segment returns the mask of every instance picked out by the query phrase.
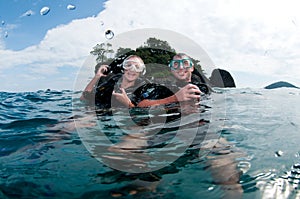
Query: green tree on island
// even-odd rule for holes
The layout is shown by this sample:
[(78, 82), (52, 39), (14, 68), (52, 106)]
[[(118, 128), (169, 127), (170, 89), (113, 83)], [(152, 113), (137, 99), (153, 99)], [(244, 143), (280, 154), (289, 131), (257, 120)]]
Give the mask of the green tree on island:
[(112, 44), (108, 43), (100, 43), (102, 44), (97, 44), (90, 53), (91, 54), (97, 56), (96, 61), (98, 62), (96, 63), (111, 61), (109, 60), (113, 58), (108, 58), (108, 54), (113, 54), (114, 52), (114, 50), (112, 48)]
[(119, 57), (130, 52), (130, 51), (134, 51), (130, 48), (124, 48), (120, 47), (119, 49), (118, 47), (116, 54), (115, 53), (115, 58)]
[[(176, 53), (175, 49), (172, 48), (167, 41), (165, 41), (152, 37), (151, 37), (146, 40), (146, 42), (135, 50), (128, 48), (119, 47), (116, 52), (114, 56), (115, 59), (125, 54), (135, 54), (139, 56), (143, 59), (144, 63), (147, 64), (147, 71), (146, 76), (149, 78), (153, 77), (156, 78), (166, 78), (170, 77), (170, 71), (167, 66), (172, 58)], [(108, 57), (109, 54), (113, 54), (114, 52), (110, 43), (102, 43), (96, 45), (90, 53), (93, 55), (97, 56), (96, 60), (99, 64), (99, 62), (106, 62), (113, 61), (113, 59)], [(200, 64), (199, 63), (200, 61), (192, 58), (193, 64), (194, 62), (195, 67), (198, 71), (203, 72)]]

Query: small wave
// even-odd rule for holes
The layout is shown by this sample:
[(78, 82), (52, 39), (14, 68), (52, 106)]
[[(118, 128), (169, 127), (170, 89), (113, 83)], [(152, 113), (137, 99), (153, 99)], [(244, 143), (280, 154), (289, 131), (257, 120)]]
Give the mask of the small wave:
[(46, 125), (53, 124), (58, 122), (59, 121), (55, 119), (43, 118), (32, 118), (34, 119), (30, 119), (20, 120), (14, 121), (7, 124), (3, 124), (2, 127), (2, 129), (7, 129), (24, 128), (35, 128), (42, 125)]
[[(28, 181), (18, 181), (13, 183), (7, 184), (6, 183), (0, 184), (0, 191), (1, 189), (0, 195), (4, 196), (4, 198), (31, 198), (50, 197), (54, 197), (56, 194), (51, 190), (50, 185), (40, 185), (36, 183)], [(27, 186), (27, 189), (23, 188)], [(34, 191), (28, 191), (30, 190), (36, 190)]]

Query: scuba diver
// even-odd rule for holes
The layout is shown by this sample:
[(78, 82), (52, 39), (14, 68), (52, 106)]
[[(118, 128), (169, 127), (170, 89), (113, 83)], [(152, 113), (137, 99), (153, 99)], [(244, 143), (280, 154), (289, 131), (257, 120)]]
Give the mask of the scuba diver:
[(132, 92), (138, 87), (148, 82), (148, 81), (140, 77), (146, 74), (146, 67), (143, 61), (139, 56), (135, 55), (128, 55), (124, 60), (121, 65), (121, 69), (118, 70), (118, 67), (111, 68), (109, 65), (101, 63), (97, 64), (95, 71), (95, 75), (85, 88), (80, 98), (81, 100), (89, 102), (94, 104), (102, 108), (110, 108), (111, 103), (117, 103), (122, 106), (129, 107), (134, 107), (133, 101), (131, 98)]

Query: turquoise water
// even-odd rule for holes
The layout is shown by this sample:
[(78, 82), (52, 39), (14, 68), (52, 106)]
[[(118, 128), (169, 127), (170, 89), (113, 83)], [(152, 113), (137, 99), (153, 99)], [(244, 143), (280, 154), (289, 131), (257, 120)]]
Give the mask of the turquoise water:
[[(78, 99), (79, 93), (66, 90), (62, 91), (49, 91), (44, 91), (17, 93), (0, 92), (0, 198), (220, 198), (225, 196), (224, 190), (212, 173), (213, 166), (207, 157), (212, 157), (217, 162), (223, 158), (222, 153), (200, 155), (203, 151), (194, 145), (190, 147), (172, 164), (154, 172), (138, 174), (115, 170), (100, 161), (85, 147), (84, 140), (74, 125), (74, 120), (85, 117), (86, 113), (93, 112), (93, 109), (83, 107), (72, 109), (72, 96), (74, 104), (80, 104)], [(296, 89), (282, 89), (273, 90), (255, 89), (228, 89), (218, 90), (218, 95), (226, 97), (215, 106), (224, 107), (225, 115), (219, 116), (218, 108), (204, 111), (203, 115), (210, 111), (218, 114), (208, 114), (212, 131), (230, 142), (231, 150), (228, 154), (240, 154), (235, 156), (230, 156), (239, 171), (243, 172), (239, 182), (244, 191), (242, 198), (299, 198), (300, 166), (299, 130), (300, 122), (300, 91)], [(110, 136), (117, 140), (124, 136), (117, 127), (112, 124), (106, 130)], [(128, 119), (118, 110), (115, 115), (115, 120), (122, 121)], [(222, 120), (221, 130), (213, 129), (213, 123)], [(141, 191), (133, 183), (146, 186), (147, 190)], [(110, 118), (107, 119), (97, 126), (110, 123)], [(94, 126), (86, 126), (93, 131)], [(87, 124), (93, 124), (92, 120)]]

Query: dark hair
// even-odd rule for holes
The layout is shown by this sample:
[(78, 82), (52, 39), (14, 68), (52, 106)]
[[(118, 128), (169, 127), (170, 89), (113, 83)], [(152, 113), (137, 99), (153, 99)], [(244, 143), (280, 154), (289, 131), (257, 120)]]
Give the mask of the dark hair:
[(109, 65), (109, 63), (107, 62), (99, 62), (101, 63), (97, 63), (95, 66), (94, 72), (95, 74), (99, 71), (98, 70), (101, 66), (102, 65)]
[[(191, 57), (184, 53), (178, 53), (174, 55), (173, 58), (173, 59), (177, 57), (180, 58), (186, 57), (190, 59), (191, 59)], [(193, 63), (193, 65), (194, 65), (194, 64)]]
[(144, 63), (143, 59), (139, 56), (134, 54), (133, 54), (128, 56), (124, 59), (123, 63), (131, 58), (138, 58), (141, 62), (143, 65)]

